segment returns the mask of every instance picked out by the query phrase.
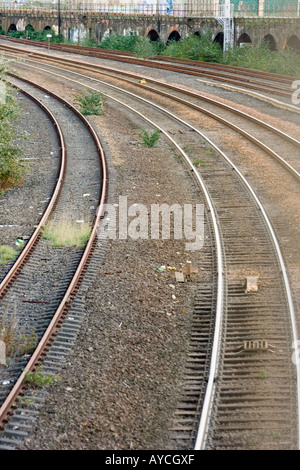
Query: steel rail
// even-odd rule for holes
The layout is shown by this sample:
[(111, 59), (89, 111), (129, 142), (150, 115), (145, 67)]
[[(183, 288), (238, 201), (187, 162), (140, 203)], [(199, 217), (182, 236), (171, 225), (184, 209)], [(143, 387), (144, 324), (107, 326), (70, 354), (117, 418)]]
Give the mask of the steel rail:
[[(226, 64), (221, 64), (188, 59), (183, 59), (166, 56), (156, 56), (149, 60), (154, 62), (159, 61), (166, 62), (172, 62), (190, 65), (197, 67), (211, 68), (219, 70), (228, 70), (234, 73), (240, 73), (245, 75), (256, 76), (267, 79), (272, 79), (290, 84), (297, 78), (295, 77), (254, 69), (238, 66), (234, 66)], [(75, 53), (86, 52), (87, 54), (82, 55), (90, 55), (89, 53), (95, 53), (104, 56), (108, 54), (112, 54), (118, 56), (127, 56), (132, 57), (133, 53), (132, 52), (107, 49), (76, 45), (68, 44), (56, 44), (51, 44), (51, 48), (68, 52)], [(41, 41), (30, 41), (18, 38), (5, 37), (5, 40), (9, 42), (13, 42), (26, 45), (32, 45), (43, 48), (48, 48), (48, 44)]]
[[(292, 93), (291, 90), (287, 91), (281, 91), (278, 86), (270, 84), (260, 86), (261, 82), (241, 76), (239, 78), (233, 77), (228, 73), (221, 74), (217, 72), (205, 70), (201, 71), (194, 68), (183, 66), (185, 65), (174, 65), (169, 62), (165, 63), (161, 61), (155, 61), (155, 68), (191, 75), (208, 77), (218, 81), (225, 81), (237, 85), (243, 82), (248, 88), (266, 92), (268, 93), (273, 92), (280, 96), (290, 97)], [(120, 55), (116, 55), (112, 53), (100, 53), (97, 51), (89, 52), (89, 56), (100, 58), (104, 56), (105, 59), (110, 60), (122, 61), (127, 63), (131, 63), (144, 66), (153, 67), (153, 60), (147, 59), (140, 59), (130, 56)], [(64, 47), (59, 45), (51, 48), (55, 50), (65, 52)], [(80, 54), (80, 50), (76, 51), (73, 47), (72, 53)], [(252, 84), (256, 82), (258, 85)]]
[[(271, 222), (260, 200), (247, 180), (237, 167), (222, 150), (203, 133), (186, 123), (192, 129), (196, 131), (226, 162), (236, 173), (255, 203), (260, 212), (268, 230), (280, 267), (284, 285), (289, 313), (291, 321), (294, 344), (298, 344), (298, 335), (293, 300), (286, 267), (276, 235)], [(215, 374), (218, 366), (217, 361), (220, 351), (220, 339), (221, 325), (223, 320), (221, 308), (224, 304), (223, 292), (218, 289), (218, 300), (217, 304), (219, 309), (216, 313), (216, 327), (212, 352), (212, 357), (215, 362), (211, 364), (209, 380), (205, 396), (203, 410), (200, 421), (195, 447), (196, 450), (204, 449), (209, 425), (209, 417), (214, 398), (215, 386)], [(171, 137), (165, 131), (139, 112), (128, 105), (113, 97), (106, 94), (108, 98), (133, 112), (161, 131), (173, 144), (180, 152), (190, 167), (194, 169), (192, 162), (186, 154)], [(297, 360), (296, 367), (297, 389), (297, 405), (298, 427), (300, 422), (300, 364)], [(218, 283), (219, 289), (224, 287), (223, 277), (224, 261), (218, 258)], [(98, 91), (97, 89), (59, 74), (48, 72), (64, 79), (91, 90)], [(192, 171), (199, 182), (203, 183), (197, 171)], [(300, 435), (298, 429), (298, 446), (300, 450)], [(222, 256), (221, 247), (217, 255)], [(218, 217), (215, 215), (216, 228)], [(162, 112), (166, 113), (165, 109), (159, 108)], [(156, 104), (155, 107), (160, 108)], [(167, 114), (172, 115), (168, 111)]]
[[(150, 82), (175, 91), (183, 93), (224, 109), (228, 110), (269, 129), (288, 140), (300, 146), (300, 142), (282, 131), (267, 123), (238, 109), (216, 100), (205, 96), (197, 92), (191, 91), (178, 86), (169, 84), (151, 77), (144, 76), (145, 81)], [(66, 64), (68, 64), (77, 68), (87, 69), (93, 72), (97, 72), (107, 76), (112, 76), (102, 71), (105, 70), (122, 75), (129, 76), (135, 78), (141, 78), (141, 75), (132, 72), (119, 70), (112, 67), (95, 65), (85, 62), (79, 62), (72, 59), (62, 58), (54, 58), (42, 53), (36, 53), (35, 56), (40, 56), (51, 62), (51, 61)], [(275, 106), (286, 109), (293, 112), (300, 113), (300, 108), (268, 98), (266, 100)], [(155, 89), (152, 89), (144, 84), (129, 82), (131, 81), (118, 77), (119, 80), (123, 80), (135, 85), (140, 86), (155, 92)], [(262, 99), (266, 99), (265, 95), (255, 95), (256, 98)], [(249, 91), (241, 89), (235, 88), (236, 90), (250, 93)], [(156, 93), (164, 93), (158, 90), (157, 89)], [(22, 50), (22, 54), (27, 53)]]
[(20, 269), (25, 260), (32, 249), (38, 238), (44, 225), (52, 211), (55, 204), (60, 193), (66, 168), (66, 147), (64, 137), (61, 129), (55, 117), (46, 106), (32, 95), (24, 90), (19, 90), (40, 106), (42, 110), (48, 114), (57, 131), (60, 143), (61, 153), (61, 163), (58, 178), (53, 193), (45, 211), (36, 228), (29, 240), (12, 267), (1, 282), (0, 285), (0, 299), (2, 298), (9, 285), (16, 274)]
[[(50, 323), (43, 335), (38, 345), (21, 374), (14, 385), (11, 391), (6, 398), (0, 409), (0, 426), (6, 423), (11, 412), (15, 405), (15, 401), (20, 394), (24, 385), (24, 381), (27, 373), (34, 370), (42, 360), (42, 357), (51, 339), (54, 335), (62, 320), (65, 312), (71, 301), (72, 296), (81, 279), (84, 269), (87, 264), (97, 237), (97, 231), (103, 217), (103, 210), (107, 195), (108, 183), (108, 172), (106, 158), (102, 145), (98, 136), (94, 129), (85, 117), (68, 102), (49, 90), (36, 84), (35, 85), (52, 96), (57, 98), (76, 113), (82, 120), (91, 133), (98, 150), (102, 169), (102, 186), (97, 213), (94, 222), (90, 238), (86, 246), (82, 257), (70, 284), (63, 298)], [(32, 84), (34, 83), (25, 79), (20, 79), (26, 82)]]
[[(296, 179), (300, 181), (300, 173), (282, 157), (262, 142), (239, 127), (223, 118), (205, 109), (187, 101), (163, 92), (158, 92), (171, 99), (172, 99), (203, 113), (229, 127), (246, 138), (274, 158), (288, 170)], [(124, 93), (148, 104), (151, 106), (155, 107), (161, 111), (162, 108), (154, 103), (133, 93), (116, 86), (92, 77), (83, 76), (86, 78), (114, 89), (124, 94)], [(282, 137), (288, 140), (292, 143), (300, 147), (300, 142), (277, 129), (270, 126), (263, 122), (254, 118), (256, 124), (264, 123), (266, 127)], [(178, 117), (171, 113), (173, 118), (189, 127), (192, 127), (196, 133), (197, 129), (186, 123)], [(79, 72), (71, 71), (72, 74), (82, 76)], [(29, 66), (40, 70), (44, 70), (34, 66), (29, 65)], [(64, 76), (58, 75), (62, 78), (67, 79)], [(169, 112), (165, 110), (162, 111), (168, 114)], [(62, 69), (67, 72), (71, 72), (66, 69)], [(151, 88), (150, 91), (154, 91)]]

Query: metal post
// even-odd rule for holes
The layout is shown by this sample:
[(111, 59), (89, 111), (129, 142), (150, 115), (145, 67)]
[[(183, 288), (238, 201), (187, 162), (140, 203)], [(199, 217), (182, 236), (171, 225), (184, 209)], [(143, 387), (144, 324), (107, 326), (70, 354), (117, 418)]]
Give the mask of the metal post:
[(223, 51), (226, 52), (229, 48), (233, 47), (233, 37), (234, 33), (233, 20), (233, 5), (230, 4), (230, 0), (225, 0), (223, 13), (224, 37)]

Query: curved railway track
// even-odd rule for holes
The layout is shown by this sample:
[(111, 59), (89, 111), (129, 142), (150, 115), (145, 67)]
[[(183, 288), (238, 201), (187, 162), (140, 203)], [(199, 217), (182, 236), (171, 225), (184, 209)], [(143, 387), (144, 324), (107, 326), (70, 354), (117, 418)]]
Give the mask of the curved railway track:
[[(163, 70), (174, 71), (179, 73), (190, 74), (228, 83), (239, 86), (244, 86), (251, 89), (268, 93), (274, 93), (280, 96), (291, 97), (291, 85), (295, 78), (257, 70), (245, 69), (241, 67), (230, 66), (211, 63), (166, 57), (159, 56), (149, 60), (135, 58), (132, 53), (126, 53), (119, 51), (114, 51), (89, 47), (58, 44), (51, 44), (51, 49), (57, 51), (66, 52), (74, 54), (86, 55), (90, 57), (101, 58), (121, 62), (159, 68)], [(27, 40), (7, 38), (8, 41), (26, 45), (30, 45)], [(49, 47), (47, 44), (37, 41), (33, 41), (34, 45), (45, 49)]]
[[(4, 426), (16, 405), (18, 397), (26, 395), (26, 378), (30, 372), (34, 372), (42, 364), (49, 350), (60, 361), (59, 354), (52, 349), (66, 349), (76, 335), (80, 318), (73, 303), (92, 255), (97, 255), (97, 230), (101, 217), (101, 211), (106, 198), (108, 176), (104, 153), (98, 137), (92, 126), (75, 108), (52, 92), (44, 89), (32, 89), (32, 85), (22, 84), (23, 92), (35, 100), (50, 117), (58, 132), (61, 144), (61, 164), (56, 186), (51, 199), (38, 225), (15, 263), (1, 283), (1, 314), (3, 319), (7, 311), (11, 312), (15, 310), (20, 334), (27, 335), (34, 329), (38, 339), (38, 345), (30, 357), (15, 357), (2, 373), (1, 404), (0, 412), (1, 426)], [(49, 218), (59, 224), (67, 215), (67, 211), (78, 219), (83, 214), (91, 219), (91, 234), (85, 248), (66, 250), (70, 252), (65, 256), (63, 249), (50, 249), (40, 235)], [(2, 448), (11, 448), (23, 434), (22, 428), (23, 415), (22, 410), (13, 416), (14, 424), (10, 420), (0, 438)], [(89, 181), (88, 185), (97, 204), (94, 210), (94, 215), (83, 212), (82, 190), (86, 189), (83, 184), (77, 194), (73, 186), (75, 173), (80, 170), (83, 180)], [(68, 323), (63, 321), (73, 308), (76, 319), (69, 326), (69, 333), (65, 331), (56, 345), (54, 340), (63, 324)], [(80, 142), (90, 149), (90, 159), (91, 169), (82, 170), (82, 154), (80, 150)], [(56, 366), (55, 359), (49, 359), (46, 372), (51, 375)], [(91, 188), (91, 180), (94, 176), (97, 182), (97, 188)], [(47, 107), (41, 103), (47, 92)], [(57, 288), (59, 277), (63, 279)], [(59, 116), (59, 123), (54, 114)], [(11, 315), (8, 321), (12, 321)]]
[[(291, 362), (291, 344), (298, 339), (294, 303), (297, 297), (290, 285), (291, 274), (286, 269), (284, 256), (269, 218), (255, 191), (234, 162), (223, 150), (194, 125), (188, 123), (174, 114), (142, 98), (143, 106), (158, 110), (174, 122), (159, 126), (142, 112), (119, 100), (116, 96), (125, 91), (109, 85), (115, 96), (106, 94), (111, 100), (134, 113), (161, 132), (179, 152), (197, 180), (205, 197), (211, 237), (216, 245), (208, 250), (203, 261), (211, 274), (205, 282), (200, 283), (196, 298), (191, 343), (182, 396), (179, 402), (171, 437), (179, 448), (298, 448), (298, 368)], [(259, 147), (283, 166), (285, 177), (296, 188), (299, 177), (296, 158), (287, 161), (260, 141), (252, 138), (251, 142)], [(259, 292), (250, 294), (245, 292), (242, 281), (249, 271), (260, 276)], [(189, 152), (205, 157), (204, 141), (213, 151), (209, 160), (198, 168), (183, 149), (184, 145), (190, 146)], [(60, 80), (68, 80), (80, 87), (99, 90), (89, 84), (90, 78), (81, 76), (81, 82), (54, 72), (46, 71)], [(263, 122), (265, 128), (283, 138), (296, 148), (299, 144), (298, 140)], [(231, 125), (243, 137), (249, 136), (248, 132)], [(163, 128), (171, 128), (176, 141)], [(191, 130), (192, 134), (180, 131), (182, 126)], [(108, 85), (93, 78), (93, 85), (97, 82), (103, 87)], [(130, 98), (134, 103), (138, 97), (130, 93)], [(197, 112), (202, 111), (197, 105), (192, 105)], [(175, 98), (177, 102), (187, 105), (184, 101)], [(283, 376), (287, 385), (282, 387)], [(220, 122), (225, 119), (216, 118)]]

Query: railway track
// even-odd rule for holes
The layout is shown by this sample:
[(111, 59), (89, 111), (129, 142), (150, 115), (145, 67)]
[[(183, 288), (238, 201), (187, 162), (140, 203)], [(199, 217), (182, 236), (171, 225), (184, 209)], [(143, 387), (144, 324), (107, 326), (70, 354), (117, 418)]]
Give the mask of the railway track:
[[(145, 118), (146, 111), (138, 111), (128, 104), (122, 103), (115, 95), (109, 98), (144, 119), (152, 126), (156, 126), (180, 153), (200, 184), (201, 190), (206, 196), (210, 234), (216, 245), (207, 247), (207, 252), (203, 253), (203, 263), (208, 269), (208, 278), (199, 283), (199, 291), (196, 297), (190, 350), (187, 362), (184, 387), (175, 418), (171, 438), (178, 448), (252, 448), (297, 448), (298, 405), (297, 400), (297, 370), (291, 360), (291, 345), (297, 338), (293, 303), (297, 296), (291, 289), (281, 251), (267, 215), (255, 192), (234, 163), (222, 150), (193, 125), (188, 124), (169, 111), (159, 109), (177, 121), (177, 125), (188, 127), (194, 132), (187, 134), (177, 129), (173, 122), (164, 123), (164, 127), (172, 130), (180, 145), (160, 126), (155, 125), (152, 118)], [(297, 188), (299, 172), (292, 166), (297, 163), (296, 157), (288, 162), (273, 151), (273, 158), (283, 166), (284, 177)], [(246, 293), (243, 284), (246, 274), (254, 274), (260, 278), (258, 293)], [(80, 82), (63, 75), (61, 70), (51, 75), (90, 89), (95, 89), (95, 79), (91, 88), (89, 78), (81, 76)], [(190, 145), (189, 152), (206, 158), (205, 164), (197, 168), (182, 148)], [(208, 162), (203, 140), (213, 149)], [(292, 146), (298, 146), (297, 139), (286, 136)], [(143, 98), (144, 107), (151, 104)], [(276, 134), (283, 138), (283, 133), (277, 130)], [(211, 361), (216, 359), (223, 358), (224, 362)], [(201, 416), (200, 430), (196, 429)], [(287, 385), (281, 386), (283, 377)]]
[[(85, 118), (68, 103), (47, 90), (34, 88), (32, 84), (24, 84), (14, 78), (14, 86), (22, 86), (23, 92), (39, 103), (43, 110), (51, 117), (60, 137), (62, 156), (60, 169), (56, 187), (40, 222), (15, 263), (0, 285), (1, 299), (1, 316), (5, 326), (18, 329), (17, 335), (30, 336), (33, 331), (37, 338), (37, 347), (32, 354), (23, 355), (17, 352), (6, 368), (1, 371), (1, 426), (5, 428), (0, 437), (0, 448), (8, 449), (19, 443), (23, 439), (40, 404), (41, 394), (28, 389), (25, 379), (43, 363), (45, 373), (53, 377), (64, 359), (64, 352), (70, 348), (75, 339), (82, 321), (83, 313), (80, 297), (74, 299), (80, 287), (92, 253), (96, 258), (100, 256), (97, 246), (97, 228), (102, 215), (97, 213), (97, 208), (103, 206), (106, 197), (107, 183), (107, 173), (104, 154), (98, 136)], [(83, 215), (91, 226), (91, 233), (86, 246), (81, 248), (51, 248), (41, 235), (46, 222), (53, 221), (58, 225), (68, 217), (80, 220)], [(94, 200), (94, 210), (86, 212), (82, 191), (90, 190), (90, 201)], [(86, 168), (86, 162), (82, 162), (83, 154), (80, 146), (84, 144), (90, 150), (89, 157), (90, 168)], [(80, 189), (75, 191), (76, 172), (80, 172), (82, 181)], [(34, 401), (33, 410), (27, 409), (28, 401)], [(12, 419), (8, 419), (15, 407), (17, 410)], [(41, 101), (46, 101), (48, 106), (42, 105)]]
[[(57, 44), (51, 44), (52, 51), (64, 52), (83, 55), (100, 59), (104, 59), (149, 67), (154, 67), (158, 69), (202, 77), (239, 87), (243, 87), (254, 91), (277, 95), (290, 99), (292, 94), (291, 86), (295, 78), (267, 72), (255, 70), (248, 70), (241, 67), (225, 66), (218, 64), (165, 57), (157, 57), (153, 59), (138, 59), (131, 54), (118, 51), (113, 51), (88, 47)], [(11, 39), (5, 39), (11, 42), (20, 44), (29, 45), (27, 40)], [(41, 48), (47, 49), (48, 45), (42, 42), (33, 41), (33, 44)]]

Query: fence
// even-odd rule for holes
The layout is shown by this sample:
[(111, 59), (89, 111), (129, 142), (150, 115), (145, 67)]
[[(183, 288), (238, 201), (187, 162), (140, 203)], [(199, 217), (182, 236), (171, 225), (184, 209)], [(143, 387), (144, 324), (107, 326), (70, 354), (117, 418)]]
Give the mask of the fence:
[[(83, 1), (79, 2), (72, 0), (64, 0), (52, 2), (30, 1), (18, 0), (20, 1), (12, 1), (0, 2), (0, 9), (5, 11), (18, 10), (30, 12), (52, 11), (54, 12), (60, 10), (62, 15), (67, 14), (96, 14), (104, 13), (130, 15), (153, 15), (157, 14), (162, 15), (170, 15), (176, 17), (216, 17), (221, 16), (222, 8), (222, 0), (219, 3), (215, 0), (191, 0), (181, 1), (174, 3), (173, 0), (143, 0), (138, 3), (120, 2), (113, 0), (101, 3), (97, 2), (93, 3)], [(299, 17), (300, 7), (300, 0), (231, 0), (233, 12), (233, 16), (238, 17)]]

